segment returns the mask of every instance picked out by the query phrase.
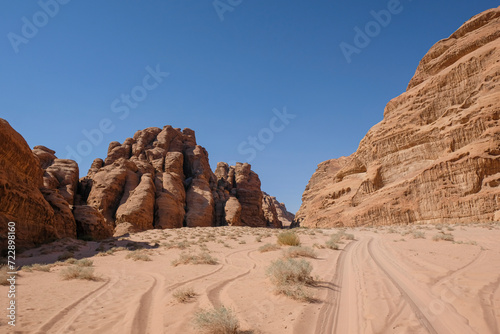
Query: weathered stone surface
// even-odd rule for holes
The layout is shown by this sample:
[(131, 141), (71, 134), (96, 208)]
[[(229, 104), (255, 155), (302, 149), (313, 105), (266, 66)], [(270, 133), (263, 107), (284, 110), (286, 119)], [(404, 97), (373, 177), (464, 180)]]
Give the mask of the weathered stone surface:
[[(231, 167), (224, 163), (218, 164), (217, 176), (211, 171), (207, 151), (196, 143), (195, 132), (189, 129), (182, 130), (168, 126), (162, 128), (149, 128), (136, 132), (133, 138), (127, 138), (123, 144), (111, 142), (105, 160), (95, 159), (86, 176), (78, 180), (79, 172), (77, 162), (57, 158), (55, 152), (43, 146), (37, 146), (31, 151), (22, 137), (10, 127), (6, 121), (1, 120), (0, 173), (0, 220), (3, 224), (0, 231), (4, 243), (7, 221), (15, 221), (20, 230), (18, 237), (20, 246), (29, 246), (64, 237), (81, 237), (99, 239), (155, 228), (169, 228), (228, 225), (266, 226), (262, 204), (263, 197), (258, 176), (250, 168), (249, 164), (241, 164)], [(278, 217), (272, 199), (266, 206)], [(278, 226), (278, 222), (274, 219), (267, 225)]]
[(122, 205), (120, 205), (116, 213), (116, 225), (127, 223), (131, 226), (126, 230), (129, 232), (135, 232), (147, 230), (153, 228), (154, 219), (155, 197), (155, 186), (151, 177), (151, 174), (143, 174), (139, 184), (134, 189), (130, 191), (126, 200)]
[[(29, 247), (59, 238), (76, 236), (76, 231), (70, 231), (71, 220), (66, 221), (62, 218), (67, 211), (64, 206), (64, 198), (55, 191), (44, 192), (52, 201), (53, 206), (45, 199), (41, 191), (44, 187), (43, 182), (44, 171), (41, 167), (39, 158), (35, 156), (22, 136), (13, 129), (7, 121), (0, 119), (0, 242), (3, 248), (6, 244), (7, 224), (12, 221), (16, 223), (16, 246), (21, 247)], [(47, 155), (49, 161), (55, 152), (51, 151)], [(69, 209), (67, 202), (65, 207)], [(60, 216), (56, 217), (61, 212)]]
[(260, 187), (261, 185), (260, 180), (257, 174), (251, 170), (251, 165), (247, 163), (237, 163), (234, 169), (234, 177), (235, 181), (236, 195), (242, 207), (241, 218), (242, 223), (244, 226), (257, 227), (266, 227), (267, 223), (262, 208), (262, 201), (263, 195)]
[(448, 38), (438, 42), (421, 61), (405, 93), (389, 102), (385, 109), (383, 121), (373, 127), (362, 140), (357, 151), (351, 156), (321, 163), (311, 179), (303, 195), (303, 203), (297, 215), (301, 225), (313, 227), (374, 224), (379, 225), (388, 224), (482, 222), (493, 221), (499, 217), (500, 199), (500, 38), (500, 9), (496, 8), (485, 12), (474, 17)]
[(241, 226), (241, 212), (242, 208), (240, 202), (234, 197), (230, 197), (226, 202), (224, 207), (225, 219), (228, 225), (231, 226)]
[(113, 236), (114, 231), (114, 227), (112, 223), (106, 220), (102, 214), (98, 210), (93, 207), (85, 205), (74, 206), (73, 212), (74, 216), (77, 226), (77, 234), (81, 237), (89, 237), (96, 240), (103, 239)]
[(285, 204), (280, 202), (273, 196), (268, 195), (267, 193), (263, 192), (263, 208), (264, 214), (268, 222), (268, 226), (275, 228), (282, 228), (283, 226), (290, 227), (295, 218), (294, 214), (290, 213), (286, 208)]
[(267, 226), (278, 228), (278, 227), (281, 228), (282, 226), (281, 222), (278, 218), (278, 216), (277, 211), (272, 198), (268, 194), (264, 193), (263, 192), (262, 205), (262, 211), (263, 209), (264, 216), (267, 222)]

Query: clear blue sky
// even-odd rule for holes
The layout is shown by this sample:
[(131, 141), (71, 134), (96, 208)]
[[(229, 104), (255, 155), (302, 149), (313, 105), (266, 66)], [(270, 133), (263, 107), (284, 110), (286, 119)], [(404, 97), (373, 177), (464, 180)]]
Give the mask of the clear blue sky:
[[(153, 126), (189, 127), (196, 131), (198, 143), (208, 150), (212, 168), (220, 161), (247, 161), (256, 152), (251, 162), (253, 170), (260, 175), (263, 190), (275, 196), (294, 212), (300, 207), (302, 193), (318, 163), (328, 159), (351, 154), (369, 129), (382, 119), (385, 103), (405, 90), (421, 58), (435, 42), (448, 36), (473, 15), (499, 5), (497, 1), (401, 0), (399, 7), (394, 7), (394, 1), (348, 0), (220, 0), (218, 13), (211, 0), (164, 0), (144, 1), (120, 0), (98, 1), (61, 0), (57, 11), (51, 0), (42, 0), (51, 15), (44, 14), (38, 1), (5, 1), (0, 2), (0, 86), (1, 90), (0, 117), (7, 119), (31, 146), (44, 145), (55, 150), (60, 158), (67, 157), (67, 146), (84, 153), (79, 162), (81, 176), (85, 175), (93, 159), (106, 157), (108, 143), (131, 137), (137, 130)], [(363, 28), (374, 19), (370, 12), (389, 8), (398, 8), (384, 27), (368, 24), (373, 38), (347, 61), (339, 45), (343, 42), (354, 46), (355, 27)], [(108, 133), (89, 147), (82, 131), (96, 129), (103, 119)], [(285, 125), (274, 116), (273, 108), (282, 113), (285, 107), (288, 114), (296, 115)], [(146, 76), (157, 67), (170, 75), (158, 79), (159, 83)], [(256, 137), (258, 150), (252, 147), (248, 136)], [(133, 101), (120, 100), (132, 93)]]

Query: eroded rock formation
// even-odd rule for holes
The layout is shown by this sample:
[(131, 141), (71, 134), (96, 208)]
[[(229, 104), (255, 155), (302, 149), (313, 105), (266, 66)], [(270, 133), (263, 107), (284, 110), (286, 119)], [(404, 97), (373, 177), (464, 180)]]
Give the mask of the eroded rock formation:
[(78, 167), (71, 161), (56, 159), (52, 151), (41, 147), (37, 147), (34, 154), (22, 136), (15, 131), (6, 120), (0, 119), (0, 238), (2, 249), (6, 249), (7, 222), (14, 222), (16, 230), (16, 244), (17, 248), (28, 247), (51, 240), (67, 237), (76, 237), (76, 226), (68, 203), (73, 201), (75, 186), (74, 178), (78, 179)]
[(0, 237), (3, 244), (6, 240), (7, 226), (8, 221), (16, 221), (18, 245), (28, 247), (48, 241), (65, 237), (84, 237), (100, 239), (156, 228), (204, 227), (225, 225), (263, 227), (281, 227), (279, 209), (275, 208), (275, 200), (265, 201), (258, 175), (252, 171), (250, 165), (238, 163), (234, 167), (220, 162), (214, 174), (210, 168), (207, 151), (196, 143), (195, 132), (189, 129), (182, 130), (167, 126), (163, 128), (150, 128), (136, 132), (133, 138), (126, 139), (123, 143), (111, 142), (105, 160), (96, 159), (85, 177), (79, 179), (78, 165), (72, 160), (58, 159), (53, 151), (43, 146), (36, 146), (32, 151), (21, 136), (5, 121), (0, 119)]
[(304, 226), (383, 225), (387, 224), (483, 222), (500, 221), (500, 8), (481, 13), (467, 22), (448, 38), (436, 43), (421, 61), (405, 93), (389, 102), (385, 108), (383, 121), (373, 127), (362, 140), (357, 151), (349, 157), (331, 160), (319, 164), (303, 195), (303, 203), (297, 215), (298, 221)]

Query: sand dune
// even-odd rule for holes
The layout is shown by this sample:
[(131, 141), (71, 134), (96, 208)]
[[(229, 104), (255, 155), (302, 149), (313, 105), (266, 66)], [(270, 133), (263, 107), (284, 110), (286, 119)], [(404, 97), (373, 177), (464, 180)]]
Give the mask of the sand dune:
[[(276, 243), (277, 230), (238, 228), (205, 228), (149, 231), (101, 243), (67, 239), (24, 252), (17, 264), (55, 263), (48, 272), (20, 270), (17, 289), (17, 324), (14, 331), (2, 316), (0, 331), (25, 333), (199, 333), (191, 322), (196, 311), (224, 305), (233, 309), (239, 320), (242, 333), (294, 333), (298, 334), (341, 333), (500, 333), (500, 224), (477, 226), (437, 227), (454, 236), (454, 241), (432, 241), (433, 237), (441, 231), (434, 226), (371, 228), (353, 229), (346, 231), (355, 235), (355, 241), (344, 240), (338, 251), (320, 247), (338, 230), (297, 230), (303, 245), (316, 248), (317, 259), (307, 259), (312, 265), (316, 283), (307, 289), (315, 296), (313, 301), (297, 301), (276, 293), (265, 271), (271, 262), (282, 257), (282, 250), (260, 253), (259, 247), (267, 243)], [(60, 274), (69, 264), (55, 262), (62, 255), (70, 251), (76, 259), (91, 258), (98, 280), (63, 280)], [(198, 254), (205, 251), (218, 260), (216, 265), (194, 264), (174, 266), (170, 263), (182, 254)], [(197, 295), (188, 303), (178, 302), (172, 294), (182, 288), (193, 288)], [(126, 257), (136, 248), (142, 249), (139, 254), (148, 255), (151, 261), (135, 261)], [(102, 254), (113, 247), (126, 247), (106, 256)], [(6, 301), (7, 286), (0, 286), (0, 296)], [(185, 249), (172, 248), (180, 242)]]

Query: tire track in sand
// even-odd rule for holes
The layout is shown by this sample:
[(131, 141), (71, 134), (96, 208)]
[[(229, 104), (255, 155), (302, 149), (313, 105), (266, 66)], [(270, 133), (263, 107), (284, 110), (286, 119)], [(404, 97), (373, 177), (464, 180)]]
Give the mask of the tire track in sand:
[[(321, 309), (320, 309), (316, 326), (315, 334), (329, 333), (333, 333), (333, 329), (338, 317), (339, 310), (340, 290), (328, 289), (325, 302)], [(350, 249), (356, 241), (355, 241), (348, 244), (341, 252), (337, 260), (334, 276), (332, 282), (333, 286), (340, 287), (342, 282), (347, 254), (350, 250)]]
[[(118, 276), (107, 281), (96, 289), (88, 293), (82, 297), (71, 304), (65, 307), (60, 311), (53, 316), (35, 331), (36, 334), (43, 334), (51, 332), (53, 331), (49, 331), (57, 324), (61, 322), (67, 318), (62, 328), (56, 332), (52, 333), (60, 333), (68, 327), (79, 315), (97, 299), (102, 295), (107, 292), (115, 285), (118, 283), (119, 279)], [(72, 311), (76, 311), (72, 314), (71, 313)]]
[[(450, 304), (434, 296), (426, 285), (416, 283), (412, 278), (411, 274), (402, 270), (395, 260), (383, 252), (380, 246), (374, 247), (373, 238), (370, 238), (367, 246), (370, 256), (377, 265), (386, 275), (389, 280), (397, 287), (404, 299), (411, 307), (417, 319), (424, 328), (431, 334), (446, 333), (476, 333), (469, 326), (467, 319), (457, 313), (455, 308)], [(433, 303), (439, 302), (443, 308), (437, 315), (432, 312)]]
[(239, 251), (232, 253), (226, 257), (225, 262), (230, 265), (231, 265), (228, 260), (229, 256), (247, 251), (245, 257), (249, 259), (253, 264), (253, 266), (244, 272), (236, 276), (222, 281), (211, 286), (207, 288), (206, 293), (209, 301), (214, 307), (218, 307), (222, 305), (220, 300), (220, 296), (223, 290), (231, 283), (247, 275), (256, 268), (256, 264), (254, 260), (248, 255), (255, 250), (251, 250), (245, 249), (246, 250)]
[(161, 301), (157, 300), (160, 298), (159, 292), (163, 290), (162, 288), (164, 280), (163, 276), (151, 273), (147, 273), (153, 280), (151, 287), (141, 296), (138, 307), (137, 307), (131, 328), (131, 333), (158, 333), (158, 328), (163, 328), (163, 319), (161, 311)]

